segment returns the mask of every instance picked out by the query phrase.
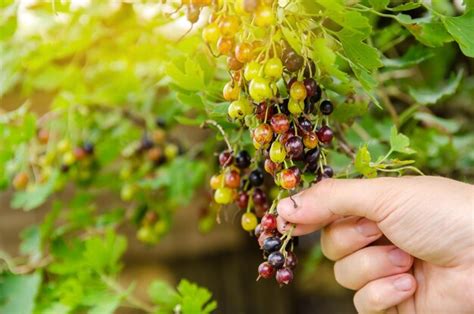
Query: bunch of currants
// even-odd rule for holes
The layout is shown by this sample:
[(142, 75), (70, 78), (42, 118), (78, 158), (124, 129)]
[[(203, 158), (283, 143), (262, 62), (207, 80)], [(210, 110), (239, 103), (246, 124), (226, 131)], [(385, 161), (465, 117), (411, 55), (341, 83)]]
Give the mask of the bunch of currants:
[[(214, 190), (214, 202), (224, 205), (234, 202), (245, 211), (242, 217), (242, 228), (247, 231), (254, 230), (266, 261), (258, 267), (259, 278), (268, 278), (274, 276), (280, 285), (285, 285), (292, 281), (297, 260), (293, 250), (292, 228), (283, 235), (276, 230), (277, 204), (280, 198), (321, 179), (333, 176), (333, 169), (327, 165), (326, 152), (334, 137), (333, 131), (329, 125), (329, 116), (335, 107), (317, 80), (318, 72), (315, 63), (303, 51), (297, 51), (285, 41), (278, 20), (284, 13), (275, 0), (244, 0), (214, 3), (208, 25), (202, 31), (203, 39), (214, 53), (227, 57), (227, 65), (231, 78), (223, 87), (223, 98), (229, 102), (228, 111), (229, 118), (250, 132), (255, 152), (252, 156), (247, 151), (230, 148), (219, 156), (221, 173), (211, 178), (211, 186)], [(272, 204), (268, 206), (261, 187), (264, 177), (260, 167), (273, 179), (273, 185), (281, 189)], [(235, 156), (233, 151), (239, 151)]]

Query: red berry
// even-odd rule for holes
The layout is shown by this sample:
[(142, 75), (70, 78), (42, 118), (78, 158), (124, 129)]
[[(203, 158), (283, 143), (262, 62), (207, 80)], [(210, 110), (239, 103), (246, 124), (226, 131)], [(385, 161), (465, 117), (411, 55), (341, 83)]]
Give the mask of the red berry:
[(224, 181), (226, 186), (233, 189), (239, 188), (240, 184), (240, 176), (239, 172), (235, 170), (232, 170), (226, 173)]
[(318, 137), (320, 142), (324, 143), (325, 144), (329, 144), (332, 140), (334, 135), (332, 130), (327, 126), (322, 126), (317, 132)]
[(287, 268), (281, 268), (283, 269), (279, 269), (276, 273), (276, 281), (281, 285), (288, 285), (293, 279), (293, 273), (291, 269)]
[(249, 197), (250, 196), (246, 193), (242, 192), (241, 191), (238, 195), (236, 202), (237, 202), (237, 206), (241, 209), (246, 209), (248, 205)]
[(316, 82), (313, 78), (308, 78), (303, 81), (303, 82), (307, 92), (307, 97), (311, 97), (315, 95), (318, 91), (318, 86)]
[(276, 229), (277, 225), (277, 220), (275, 215), (269, 213), (262, 217), (261, 222), (260, 222), (263, 229), (263, 230), (268, 231), (272, 231)]
[(262, 145), (263, 145), (267, 144), (271, 142), (273, 138), (273, 132), (271, 126), (265, 123), (262, 123), (254, 130), (253, 135), (253, 139), (258, 143)]
[(267, 279), (273, 276), (275, 272), (274, 268), (267, 262), (264, 262), (260, 264), (258, 268), (258, 272), (260, 277)]
[(273, 175), (278, 171), (281, 169), (281, 164), (273, 162), (270, 158), (267, 158), (264, 163), (264, 168), (266, 172), (272, 175)]
[(294, 269), (296, 266), (298, 262), (298, 260), (296, 255), (294, 252), (290, 251), (289, 253), (288, 251), (285, 262), (285, 267), (292, 269)]
[(222, 167), (226, 167), (230, 165), (232, 163), (233, 159), (232, 153), (228, 151), (223, 151), (219, 156), (219, 162)]
[(278, 134), (282, 134), (288, 131), (290, 127), (290, 122), (289, 118), (285, 115), (281, 113), (279, 113), (272, 116), (270, 122), (272, 128), (274, 132)]
[(253, 193), (253, 200), (254, 204), (259, 205), (266, 203), (267, 199), (265, 192), (260, 189), (261, 188), (256, 188)]

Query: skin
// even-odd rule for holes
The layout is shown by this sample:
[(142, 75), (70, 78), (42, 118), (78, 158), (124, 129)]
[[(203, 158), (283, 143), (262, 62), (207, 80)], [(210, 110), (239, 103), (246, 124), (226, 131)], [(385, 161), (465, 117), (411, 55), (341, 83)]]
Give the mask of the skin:
[(322, 229), (321, 242), (323, 254), (335, 262), (334, 270), (336, 280), (344, 287), (355, 290), (354, 303), (358, 313), (474, 313), (474, 186), (448, 179), (437, 177), (402, 177), (398, 178), (357, 179), (325, 179), (293, 197), (298, 207), (289, 199), (280, 200), (278, 207), (278, 228), (282, 233), (295, 223), (294, 235), (303, 235)]

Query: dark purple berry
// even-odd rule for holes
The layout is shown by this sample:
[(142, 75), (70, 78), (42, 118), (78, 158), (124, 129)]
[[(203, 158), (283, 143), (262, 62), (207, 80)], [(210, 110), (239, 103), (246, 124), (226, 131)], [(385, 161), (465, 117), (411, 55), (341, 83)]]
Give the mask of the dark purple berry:
[(249, 175), (249, 180), (250, 184), (254, 187), (257, 187), (262, 185), (264, 181), (264, 176), (263, 171), (259, 169), (254, 169)]
[(313, 78), (306, 78), (303, 82), (307, 92), (307, 97), (310, 97), (315, 96), (318, 90), (318, 86), (316, 82)]
[(146, 135), (144, 135), (141, 140), (140, 149), (143, 150), (148, 150), (152, 148), (153, 146), (153, 141)]
[(304, 145), (302, 140), (301, 137), (297, 136), (293, 136), (288, 139), (284, 145), (287, 153), (287, 156), (292, 159), (297, 159), (301, 158), (302, 155), (304, 150)]
[(87, 155), (92, 155), (94, 152), (94, 145), (90, 142), (85, 142), (82, 147), (84, 151)]
[(238, 153), (235, 158), (235, 163), (237, 167), (241, 169), (245, 169), (249, 167), (251, 162), (251, 158), (248, 152), (244, 150)]
[(263, 243), (263, 250), (268, 253), (271, 253), (276, 251), (280, 249), (282, 242), (280, 238), (278, 237), (268, 237)]
[(252, 196), (254, 204), (257, 205), (263, 205), (265, 202), (266, 204), (267, 198), (265, 192), (260, 189), (261, 188), (256, 188), (253, 193), (253, 196)]
[(321, 148), (317, 147), (316, 148), (309, 150), (305, 153), (305, 162), (309, 165), (313, 164), (317, 164), (319, 159), (320, 153), (320, 149)]
[(329, 178), (333, 177), (334, 173), (334, 171), (331, 166), (325, 165), (323, 168), (323, 175), (324, 175)]
[(166, 126), (166, 123), (164, 118), (160, 117), (158, 117), (155, 119), (155, 123), (156, 127), (163, 128), (167, 127)]
[(268, 263), (276, 269), (280, 269), (284, 265), (285, 261), (285, 257), (284, 256), (281, 252), (277, 251), (273, 252), (268, 256)]
[(303, 117), (300, 117), (298, 120), (298, 124), (300, 129), (305, 133), (310, 132), (312, 131), (313, 127), (312, 123), (307, 119)]
[(329, 115), (333, 112), (334, 108), (333, 104), (329, 100), (325, 100), (321, 102), (320, 106), (320, 110), (323, 115)]

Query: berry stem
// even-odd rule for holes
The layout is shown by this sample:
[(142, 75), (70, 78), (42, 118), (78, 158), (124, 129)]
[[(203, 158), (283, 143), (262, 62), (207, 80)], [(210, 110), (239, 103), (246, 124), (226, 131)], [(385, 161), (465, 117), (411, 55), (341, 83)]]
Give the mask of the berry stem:
[(201, 128), (202, 128), (208, 125), (211, 125), (217, 128), (218, 130), (222, 135), (227, 146), (230, 153), (231, 152), (232, 154), (233, 150), (232, 147), (224, 130), (223, 129), (216, 121), (212, 120), (206, 120), (201, 124)]

